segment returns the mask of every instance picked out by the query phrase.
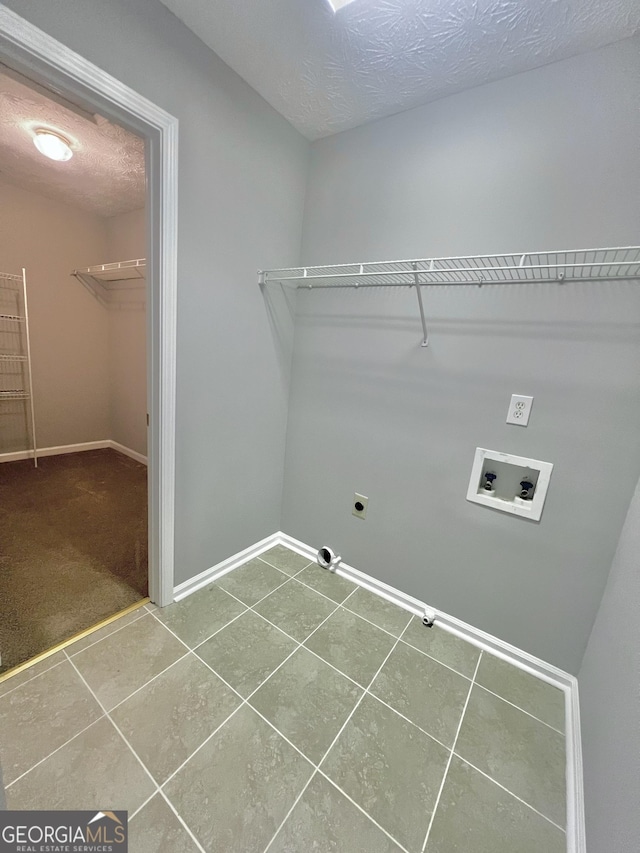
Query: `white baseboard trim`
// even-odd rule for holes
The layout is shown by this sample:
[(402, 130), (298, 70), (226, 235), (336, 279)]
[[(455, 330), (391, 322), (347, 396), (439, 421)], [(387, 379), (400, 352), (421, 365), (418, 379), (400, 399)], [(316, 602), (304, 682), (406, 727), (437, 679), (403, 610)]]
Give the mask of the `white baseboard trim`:
[[(109, 440), (95, 441), (59, 446), (46, 447), (37, 449), (37, 454), (38, 458), (42, 457), (80, 452), (98, 449), (102, 449), (112, 446)], [(0, 454), (0, 462), (6, 462), (33, 459), (33, 450), (29, 450)]]
[[(82, 452), (92, 450), (110, 448), (130, 457), (143, 464), (147, 465), (147, 457), (112, 440), (103, 440), (66, 445), (41, 448), (37, 449), (37, 458), (51, 456)], [(0, 463), (24, 460), (33, 459), (33, 450), (27, 450), (0, 454)]]
[[(437, 624), (444, 629), (563, 690), (565, 694), (567, 813), (567, 853), (586, 853), (584, 818), (584, 799), (578, 682), (574, 676), (510, 644), (435, 608), (341, 561), (335, 573), (421, 617), (426, 609), (436, 614)], [(178, 601), (276, 545), (281, 544), (315, 562), (317, 557), (316, 549), (282, 532), (277, 532), (174, 588), (174, 599)]]
[[(426, 609), (436, 614), (437, 625), (500, 658), (565, 691), (566, 780), (567, 786), (567, 853), (586, 853), (583, 774), (578, 682), (576, 677), (510, 644), (396, 589), (387, 584), (340, 561), (336, 573), (418, 616), (422, 616)], [(282, 544), (315, 562), (318, 550), (280, 531), (274, 544)]]
[(282, 543), (281, 534), (276, 533), (235, 554), (223, 561), (174, 587), (174, 601), (179, 601), (194, 592), (208, 585), (234, 569), (265, 552), (275, 545)]
[(119, 443), (109, 439), (107, 446), (137, 461), (142, 464), (147, 465), (148, 461), (147, 457)]

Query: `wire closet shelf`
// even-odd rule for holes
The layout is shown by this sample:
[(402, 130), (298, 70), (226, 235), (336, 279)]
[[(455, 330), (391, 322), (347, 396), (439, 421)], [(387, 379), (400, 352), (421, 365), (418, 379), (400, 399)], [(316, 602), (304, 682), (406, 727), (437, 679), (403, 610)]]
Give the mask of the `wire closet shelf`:
[(623, 247), (452, 257), (329, 265), (263, 270), (258, 271), (259, 285), (276, 283), (296, 289), (305, 288), (416, 287), (424, 335), (422, 346), (428, 346), (428, 340), (421, 289), (430, 286), (460, 286), (511, 285), (541, 283), (553, 284), (606, 282), (640, 280), (640, 246)]
[(146, 279), (146, 258), (111, 263), (101, 264), (73, 270), (72, 275), (77, 278), (97, 282), (106, 287), (115, 286), (121, 282), (141, 280)]

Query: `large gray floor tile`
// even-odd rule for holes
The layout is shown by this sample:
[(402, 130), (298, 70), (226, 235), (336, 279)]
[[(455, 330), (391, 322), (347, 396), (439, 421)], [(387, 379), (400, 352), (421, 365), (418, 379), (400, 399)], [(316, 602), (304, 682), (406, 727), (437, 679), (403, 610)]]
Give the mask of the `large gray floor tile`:
[(230, 853), (262, 853), (313, 772), (312, 766), (251, 709), (246, 706), (239, 710), (221, 730), (197, 752), (165, 787), (167, 795), (206, 851)]
[(364, 687), (368, 685), (396, 641), (394, 637), (370, 624), (356, 615), (340, 608), (306, 641), (305, 645), (317, 654)]
[(201, 643), (244, 611), (244, 606), (214, 584), (188, 596), (180, 601), (154, 611), (155, 615), (191, 648)]
[(480, 653), (480, 649), (435, 624), (432, 628), (425, 627), (417, 617), (413, 617), (411, 624), (403, 636), (403, 641), (424, 652), (445, 665), (470, 678), (473, 676)]
[(196, 853), (199, 849), (187, 831), (161, 795), (155, 795), (129, 822), (129, 848), (132, 853)]
[(140, 606), (139, 608), (124, 615), (104, 626), (77, 640), (66, 649), (67, 653), (72, 656), (99, 641), (121, 629), (132, 622), (147, 614), (144, 606)]
[(411, 613), (362, 587), (359, 587), (353, 594), (345, 606), (351, 611), (361, 616), (397, 637), (401, 634), (412, 617)]
[(255, 690), (296, 647), (296, 643), (279, 630), (251, 611), (248, 611), (197, 649), (197, 654), (213, 668), (221, 677), (245, 698)]
[(2, 762), (4, 781), (6, 786), (102, 715), (100, 707), (67, 660), (0, 698), (0, 758)]
[(476, 682), (560, 731), (565, 731), (565, 696), (564, 691), (490, 654), (485, 654), (479, 666)]
[(250, 703), (272, 723), (278, 730), (315, 763), (321, 759), (355, 705), (362, 692), (357, 686), (302, 647), (251, 697)]
[(447, 746), (452, 745), (471, 683), (465, 678), (412, 648), (400, 642), (394, 650), (370, 689), (373, 693)]
[(186, 653), (186, 648), (149, 613), (124, 628), (74, 656), (73, 662), (103, 705), (109, 710)]
[(320, 768), (402, 845), (411, 850), (420, 850), (436, 800), (448, 759), (449, 751), (372, 697), (366, 695)]
[(292, 576), (310, 564), (311, 561), (307, 558), (302, 556), (282, 545), (277, 545), (260, 555), (260, 558), (289, 575)]
[(401, 849), (332, 785), (320, 775), (316, 775), (293, 810), (269, 849), (269, 853), (305, 853), (309, 851), (334, 851), (338, 853), (356, 853), (361, 850), (370, 853), (398, 853)]
[(341, 603), (356, 589), (356, 585), (342, 577), (328, 570), (321, 567), (316, 564), (312, 564), (297, 575), (297, 580), (304, 583), (337, 603)]
[(566, 853), (566, 837), (564, 832), (553, 825), (454, 755), (447, 777), (426, 848), (426, 853)]
[(328, 600), (309, 588), (298, 583), (289, 583), (276, 590), (256, 606), (256, 610), (291, 636), (300, 642), (304, 641), (309, 635), (335, 609), (336, 604)]
[(134, 811), (152, 794), (155, 786), (108, 719), (102, 718), (29, 772), (7, 790), (8, 807), (12, 809), (74, 809), (99, 810), (108, 809)]
[(218, 586), (227, 591), (249, 606), (255, 604), (287, 580), (288, 576), (284, 573), (260, 560), (259, 558), (255, 558), (225, 575), (217, 582)]
[(2, 696), (43, 673), (66, 660), (65, 652), (59, 651), (25, 669), (12, 675), (0, 682), (0, 696)]
[(163, 783), (239, 705), (241, 700), (203, 663), (192, 655), (179, 661), (115, 709), (111, 716), (159, 784)]
[(476, 685), (473, 688), (456, 746), (456, 753), (497, 781), (515, 795), (561, 826), (565, 826), (565, 750), (564, 737), (511, 705)]

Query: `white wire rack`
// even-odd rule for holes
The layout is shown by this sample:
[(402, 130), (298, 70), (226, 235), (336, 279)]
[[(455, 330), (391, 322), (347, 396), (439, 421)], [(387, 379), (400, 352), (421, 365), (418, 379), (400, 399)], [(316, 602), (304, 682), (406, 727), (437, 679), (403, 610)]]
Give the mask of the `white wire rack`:
[(86, 282), (97, 282), (106, 287), (112, 286), (119, 282), (134, 281), (146, 278), (146, 258), (97, 265), (73, 270), (72, 275)]
[(26, 274), (23, 268), (21, 276), (0, 272), (0, 351), (0, 402), (25, 401), (28, 407), (2, 408), (2, 420), (3, 434), (11, 432), (10, 423), (16, 430), (16, 437), (22, 444), (22, 432), (26, 427), (32, 446), (34, 465), (38, 465), (34, 406)]
[(376, 262), (371, 262), (264, 270), (258, 272), (260, 285), (275, 283), (295, 288), (416, 287), (424, 335), (422, 346), (429, 345), (421, 291), (423, 286), (461, 286), (510, 285), (540, 283), (554, 284), (640, 280), (640, 246), (623, 247), (452, 257)]

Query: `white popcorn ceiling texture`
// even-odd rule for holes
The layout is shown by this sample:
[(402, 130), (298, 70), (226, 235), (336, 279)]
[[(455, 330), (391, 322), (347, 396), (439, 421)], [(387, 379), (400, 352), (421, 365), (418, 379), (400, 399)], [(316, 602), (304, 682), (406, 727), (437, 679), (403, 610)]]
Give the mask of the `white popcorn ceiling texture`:
[[(5, 74), (0, 73), (0, 177), (12, 184), (106, 217), (142, 208), (145, 204), (145, 175), (144, 140), (96, 115), (94, 122), (55, 102)], [(55, 162), (40, 154), (33, 143), (33, 130), (40, 127), (56, 131), (70, 141), (74, 156), (68, 162)]]
[(308, 139), (316, 139), (488, 82), (579, 54), (631, 36), (640, 31), (640, 2), (636, 0), (395, 0), (355, 0), (334, 13), (326, 0), (161, 0), (174, 13)]

